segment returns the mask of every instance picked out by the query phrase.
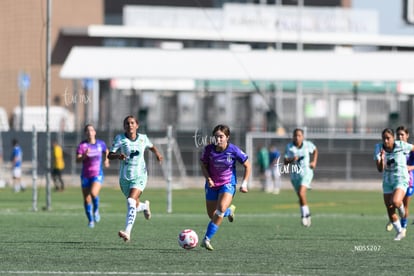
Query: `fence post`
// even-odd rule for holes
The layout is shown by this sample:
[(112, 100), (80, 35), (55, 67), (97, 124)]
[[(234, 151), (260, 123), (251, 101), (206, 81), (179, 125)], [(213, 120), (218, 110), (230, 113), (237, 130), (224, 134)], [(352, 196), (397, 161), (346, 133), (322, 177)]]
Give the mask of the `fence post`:
[(32, 211), (37, 211), (38, 194), (37, 191), (37, 169), (38, 165), (37, 158), (37, 132), (35, 126), (33, 126), (32, 131)]
[(172, 145), (173, 140), (172, 135), (172, 127), (170, 124), (167, 129), (167, 140), (168, 138), (167, 147), (167, 156), (166, 160), (167, 164), (167, 172), (166, 170), (167, 176), (167, 213), (172, 213)]

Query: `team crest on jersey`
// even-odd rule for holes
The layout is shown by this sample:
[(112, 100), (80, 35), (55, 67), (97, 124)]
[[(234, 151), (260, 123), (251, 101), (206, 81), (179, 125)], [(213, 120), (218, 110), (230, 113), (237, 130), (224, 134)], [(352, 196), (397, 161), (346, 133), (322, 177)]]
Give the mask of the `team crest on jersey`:
[(227, 155), (227, 162), (229, 162), (229, 163), (233, 161), (232, 155), (229, 153)]

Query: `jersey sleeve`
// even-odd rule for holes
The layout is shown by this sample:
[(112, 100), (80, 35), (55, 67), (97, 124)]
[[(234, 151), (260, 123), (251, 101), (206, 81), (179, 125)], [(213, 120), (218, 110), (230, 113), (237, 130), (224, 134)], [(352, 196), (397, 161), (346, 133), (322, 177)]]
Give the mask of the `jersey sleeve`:
[(110, 152), (115, 153), (121, 148), (121, 135), (117, 135), (114, 139), (111, 146), (109, 150)]
[(200, 161), (204, 163), (208, 163), (208, 159), (209, 149), (207, 145), (206, 147), (204, 147), (201, 153), (200, 160)]
[(236, 152), (236, 158), (241, 164), (245, 163), (248, 158), (248, 156), (244, 151), (239, 148), (235, 146)]
[(309, 141), (307, 141), (307, 146), (308, 152), (312, 154), (315, 150), (316, 148), (315, 144), (313, 142)]
[(374, 154), (374, 160), (380, 160), (381, 158), (381, 154), (382, 144), (377, 144), (375, 145)]
[(85, 150), (85, 146), (83, 145), (85, 145), (83, 141), (78, 145), (76, 152), (77, 155), (81, 155), (84, 154)]

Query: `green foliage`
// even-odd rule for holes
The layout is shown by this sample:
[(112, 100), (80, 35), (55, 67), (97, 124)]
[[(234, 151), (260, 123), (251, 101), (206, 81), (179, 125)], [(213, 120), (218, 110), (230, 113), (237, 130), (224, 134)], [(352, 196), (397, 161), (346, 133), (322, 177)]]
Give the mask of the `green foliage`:
[[(254, 190), (247, 194), (237, 193), (233, 202), (237, 207), (235, 220), (232, 224), (225, 220), (212, 241), (215, 251), (210, 252), (200, 247), (187, 251), (178, 247), (177, 238), (179, 231), (185, 228), (193, 228), (202, 239), (208, 220), (205, 210), (203, 189), (173, 190), (173, 213), (167, 214), (166, 191), (162, 189), (147, 189), (142, 198), (150, 200), (153, 217), (147, 222), (140, 213), (137, 218), (130, 243), (125, 243), (117, 237), (117, 232), (124, 227), (126, 206), (125, 200), (118, 189), (104, 188), (101, 194), (101, 222), (93, 229), (88, 228), (84, 213), (80, 188), (69, 188), (65, 192), (52, 194), (52, 210), (31, 212), (32, 200), (30, 189), (23, 193), (14, 194), (7, 189), (0, 190), (0, 275), (7, 275), (169, 275), (386, 275), (407, 274), (406, 270), (414, 252), (409, 224), (407, 239), (393, 242), (394, 232), (385, 233), (386, 216), (380, 191), (309, 191), (308, 197), (312, 215), (312, 225), (309, 229), (301, 226), (297, 198), (292, 190), (283, 190), (280, 195), (267, 194)], [(45, 200), (45, 190), (39, 190), (39, 211)]]

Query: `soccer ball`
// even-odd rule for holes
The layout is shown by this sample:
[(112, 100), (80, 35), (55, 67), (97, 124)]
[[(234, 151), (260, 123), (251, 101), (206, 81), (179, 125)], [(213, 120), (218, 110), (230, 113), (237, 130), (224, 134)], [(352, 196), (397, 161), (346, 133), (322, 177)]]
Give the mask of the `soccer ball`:
[(196, 232), (194, 230), (190, 229), (186, 229), (182, 231), (181, 231), (178, 236), (178, 244), (183, 248), (188, 250), (192, 249), (196, 247), (198, 243), (198, 236)]

